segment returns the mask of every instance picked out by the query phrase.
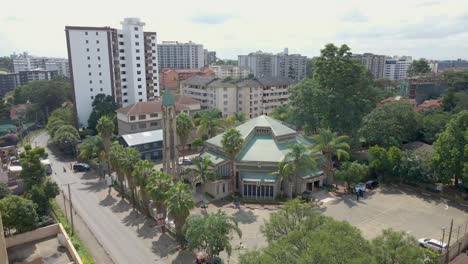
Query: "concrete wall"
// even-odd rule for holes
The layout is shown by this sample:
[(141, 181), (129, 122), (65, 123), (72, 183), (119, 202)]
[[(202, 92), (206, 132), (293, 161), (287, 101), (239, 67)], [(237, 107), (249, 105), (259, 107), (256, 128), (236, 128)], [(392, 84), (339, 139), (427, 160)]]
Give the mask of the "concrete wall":
[(45, 238), (57, 235), (57, 234), (61, 233), (65, 236), (67, 243), (66, 247), (71, 256), (76, 264), (83, 264), (79, 256), (66, 232), (61, 224), (54, 224), (28, 232), (20, 234), (10, 237), (6, 238), (6, 248), (8, 248), (36, 241)]
[[(213, 199), (220, 199), (225, 197), (230, 193), (229, 191), (231, 187), (229, 186), (230, 184), (230, 179), (226, 179), (228, 180), (207, 181), (204, 185), (204, 191), (207, 192), (215, 198)], [(223, 184), (224, 186), (224, 193), (223, 190)]]
[(0, 214), (0, 251), (0, 263), (3, 263), (8, 264), (8, 258), (6, 248), (6, 244), (3, 229), (2, 219)]

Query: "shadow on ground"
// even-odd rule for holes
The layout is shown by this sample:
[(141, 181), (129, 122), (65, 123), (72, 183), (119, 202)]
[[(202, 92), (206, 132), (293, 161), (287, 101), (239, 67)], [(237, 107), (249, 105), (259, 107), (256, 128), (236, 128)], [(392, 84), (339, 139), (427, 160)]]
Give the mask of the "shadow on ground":
[(105, 199), (102, 200), (98, 203), (102, 206), (107, 206), (105, 207), (113, 205), (118, 201), (111, 195), (107, 195)]
[(257, 217), (251, 210), (239, 209), (233, 215), (238, 222), (242, 224), (250, 224), (256, 222), (257, 218)]

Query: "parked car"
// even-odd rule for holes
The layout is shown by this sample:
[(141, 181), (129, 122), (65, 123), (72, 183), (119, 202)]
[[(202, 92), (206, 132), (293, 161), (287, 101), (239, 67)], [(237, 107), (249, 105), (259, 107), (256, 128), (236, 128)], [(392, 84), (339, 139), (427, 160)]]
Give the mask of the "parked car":
[(90, 170), (90, 166), (88, 164), (84, 163), (77, 163), (73, 165), (73, 170), (76, 171), (82, 172), (84, 171), (88, 171)]
[(365, 192), (366, 190), (366, 185), (363, 183), (357, 183), (352, 189), (354, 193), (356, 193), (360, 191)]
[(310, 201), (312, 197), (313, 199), (314, 197), (313, 192), (309, 190), (305, 190), (301, 195), (303, 200)]
[(179, 161), (179, 165), (192, 165), (193, 163), (193, 161), (187, 158), (180, 158)]
[(435, 239), (423, 238), (422, 238), (418, 240), (419, 245), (426, 248), (430, 248), (431, 249), (440, 251), (447, 250), (447, 244)]
[(378, 187), (378, 183), (377, 180), (370, 180), (368, 181), (367, 181), (365, 185), (367, 189), (373, 189), (377, 187)]

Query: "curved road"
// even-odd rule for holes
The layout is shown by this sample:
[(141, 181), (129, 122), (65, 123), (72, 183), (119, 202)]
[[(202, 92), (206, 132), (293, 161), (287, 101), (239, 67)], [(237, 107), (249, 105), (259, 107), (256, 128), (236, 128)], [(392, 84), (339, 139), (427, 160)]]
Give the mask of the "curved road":
[[(166, 263), (165, 258), (161, 258), (159, 255), (167, 256), (164, 251), (157, 249), (160, 247), (167, 250), (171, 247), (171, 241), (166, 237), (169, 245), (165, 245), (164, 241), (156, 241), (160, 236), (159, 232), (156, 232), (151, 222), (130, 209), (127, 203), (117, 198), (115, 194), (111, 196), (107, 196), (107, 188), (104, 181), (100, 182), (94, 173), (73, 173), (70, 169), (70, 162), (57, 157), (47, 146), (49, 138), (48, 134), (44, 133), (37, 136), (35, 140), (38, 146), (46, 146), (53, 169), (52, 177), (63, 190), (67, 188), (64, 184), (71, 183), (72, 200), (74, 208), (88, 226), (91, 231), (116, 263), (120, 264), (135, 263)], [(67, 169), (63, 173), (63, 167)]]

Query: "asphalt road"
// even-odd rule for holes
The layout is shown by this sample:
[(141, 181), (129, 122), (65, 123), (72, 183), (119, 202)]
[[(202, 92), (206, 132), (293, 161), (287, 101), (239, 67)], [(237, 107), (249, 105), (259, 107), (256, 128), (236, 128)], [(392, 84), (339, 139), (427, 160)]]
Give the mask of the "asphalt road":
[[(154, 227), (150, 226), (144, 226), (150, 230), (147, 232), (141, 232), (144, 224), (140, 216), (134, 212), (127, 206), (111, 196), (106, 198), (107, 189), (103, 180), (102, 184), (93, 174), (87, 173), (75, 173), (70, 170), (70, 161), (62, 160), (55, 156), (53, 152), (47, 149), (52, 166), (53, 171), (52, 178), (59, 184), (61, 189), (67, 190), (66, 184), (71, 183), (71, 195), (74, 208), (88, 226), (91, 231), (116, 263), (120, 264), (135, 263), (167, 263), (159, 255), (155, 249), (152, 241), (156, 234), (149, 236), (147, 234), (153, 231)], [(45, 133), (38, 136), (35, 140), (38, 146), (47, 146), (48, 135)], [(136, 233), (135, 228), (141, 231)], [(66, 172), (62, 171), (65, 166)]]

